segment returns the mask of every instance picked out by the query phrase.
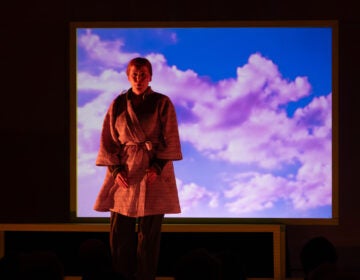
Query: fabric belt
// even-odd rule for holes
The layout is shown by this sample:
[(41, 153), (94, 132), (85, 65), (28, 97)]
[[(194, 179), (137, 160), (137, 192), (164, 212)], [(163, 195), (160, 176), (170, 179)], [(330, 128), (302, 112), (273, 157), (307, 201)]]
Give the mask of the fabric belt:
[(151, 141), (147, 140), (148, 141), (140, 142), (136, 142), (130, 141), (125, 143), (124, 145), (129, 146), (139, 146), (144, 148), (148, 151), (151, 151), (153, 148), (153, 143)]

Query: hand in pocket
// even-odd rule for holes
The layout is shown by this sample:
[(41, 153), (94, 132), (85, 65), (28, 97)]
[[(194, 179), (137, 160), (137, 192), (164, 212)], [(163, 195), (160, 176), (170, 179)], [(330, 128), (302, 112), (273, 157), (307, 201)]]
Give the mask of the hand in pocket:
[(147, 177), (146, 181), (147, 185), (152, 184), (157, 179), (158, 175), (155, 168), (151, 167), (147, 170)]
[(116, 176), (115, 181), (119, 186), (120, 186), (127, 189), (128, 187), (129, 189), (129, 186), (127, 176), (124, 171), (119, 172)]

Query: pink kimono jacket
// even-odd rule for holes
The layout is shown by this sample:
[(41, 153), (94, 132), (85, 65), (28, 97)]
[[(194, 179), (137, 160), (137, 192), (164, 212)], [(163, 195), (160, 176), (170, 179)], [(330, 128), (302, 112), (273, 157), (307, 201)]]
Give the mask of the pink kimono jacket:
[[(131, 217), (139, 217), (149, 215), (172, 213), (180, 213), (180, 207), (173, 165), (172, 161), (182, 159), (177, 119), (175, 109), (171, 101), (167, 96), (152, 91), (150, 86), (144, 96), (141, 109), (135, 112), (129, 98), (130, 90), (121, 94), (112, 102), (104, 119), (100, 143), (100, 147), (96, 161), (96, 165), (101, 166), (119, 165), (124, 166), (128, 174), (129, 188), (118, 186), (108, 168), (105, 177), (104, 181), (93, 208), (97, 211), (112, 211)], [(153, 158), (168, 160), (155, 182), (149, 185), (146, 184), (146, 172)]]

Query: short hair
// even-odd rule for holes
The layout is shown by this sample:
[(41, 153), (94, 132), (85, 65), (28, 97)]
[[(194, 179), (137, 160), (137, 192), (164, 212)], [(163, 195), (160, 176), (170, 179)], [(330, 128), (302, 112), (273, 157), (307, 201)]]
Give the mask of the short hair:
[(300, 257), (304, 272), (307, 274), (311, 271), (315, 269), (323, 263), (331, 263), (336, 264), (338, 257), (337, 252), (335, 246), (326, 238), (322, 236), (318, 236), (311, 239), (307, 241), (301, 250)]
[(149, 60), (145, 58), (141, 57), (137, 57), (135, 58), (134, 58), (129, 62), (126, 70), (126, 74), (129, 75), (130, 69), (131, 66), (135, 66), (137, 68), (143, 67), (143, 66), (147, 67), (148, 70), (150, 74), (151, 77), (152, 75), (152, 66)]
[(210, 253), (207, 249), (203, 248), (197, 248), (191, 250), (184, 255), (179, 258), (175, 264), (174, 277), (175, 280), (216, 280), (221, 279), (221, 263), (219, 259), (215, 256)]

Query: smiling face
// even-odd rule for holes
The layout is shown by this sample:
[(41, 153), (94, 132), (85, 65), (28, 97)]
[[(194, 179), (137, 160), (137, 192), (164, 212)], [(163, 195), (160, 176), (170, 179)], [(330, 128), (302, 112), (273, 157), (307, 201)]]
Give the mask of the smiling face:
[(138, 94), (138, 95), (144, 93), (145, 91), (148, 87), (151, 80), (151, 75), (147, 66), (136, 67), (135, 65), (131, 65), (128, 74), (128, 79), (131, 85), (133, 93)]

